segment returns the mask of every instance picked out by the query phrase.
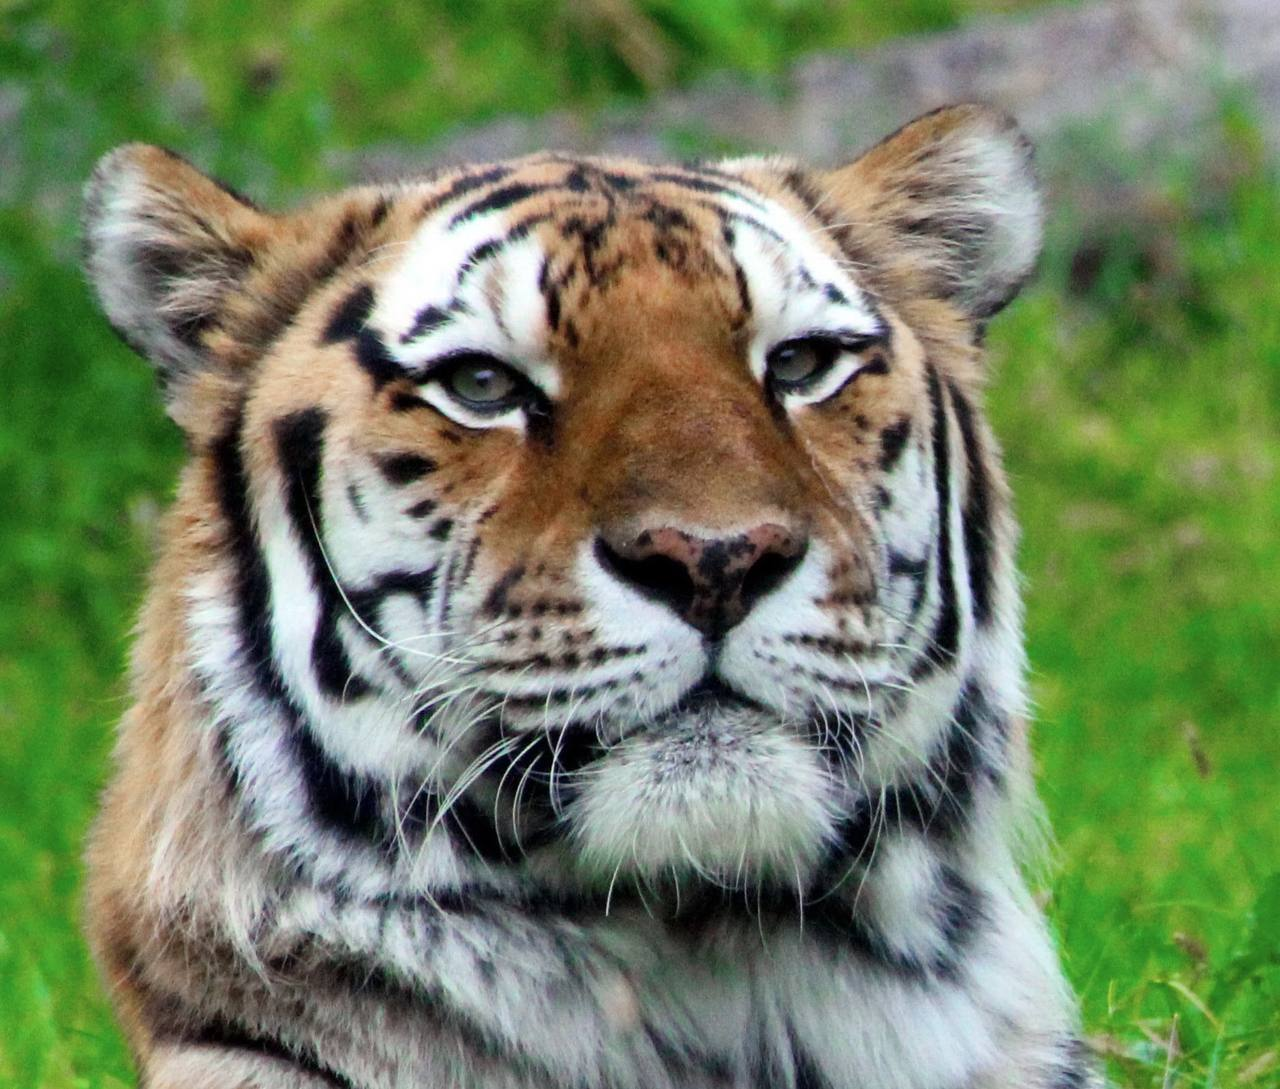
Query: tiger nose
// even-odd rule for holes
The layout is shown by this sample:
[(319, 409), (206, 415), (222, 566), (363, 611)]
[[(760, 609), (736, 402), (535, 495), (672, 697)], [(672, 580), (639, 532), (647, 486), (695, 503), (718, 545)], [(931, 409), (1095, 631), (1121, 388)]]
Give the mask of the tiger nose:
[(633, 536), (617, 536), (605, 533), (597, 537), (595, 549), (599, 561), (619, 579), (651, 599), (660, 602), (708, 638), (717, 639), (744, 619), (754, 605), (776, 588), (797, 568), (807, 548), (807, 537), (778, 524), (766, 523), (734, 536), (703, 538), (672, 527), (649, 528)]

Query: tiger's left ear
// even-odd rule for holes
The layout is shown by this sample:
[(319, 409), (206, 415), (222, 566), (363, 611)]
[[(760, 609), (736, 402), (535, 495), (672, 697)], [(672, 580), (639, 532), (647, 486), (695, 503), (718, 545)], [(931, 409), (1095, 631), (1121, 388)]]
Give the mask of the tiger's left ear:
[(1040, 251), (1043, 215), (1040, 188), (1034, 165), (1032, 145), (1010, 117), (984, 106), (964, 105), (940, 109), (911, 122), (847, 166), (821, 175), (819, 182), (844, 220), (869, 226), (874, 232), (877, 263), (887, 263), (900, 277), (923, 278), (930, 292), (947, 298), (975, 321), (984, 321), (1011, 301), (1032, 273)]

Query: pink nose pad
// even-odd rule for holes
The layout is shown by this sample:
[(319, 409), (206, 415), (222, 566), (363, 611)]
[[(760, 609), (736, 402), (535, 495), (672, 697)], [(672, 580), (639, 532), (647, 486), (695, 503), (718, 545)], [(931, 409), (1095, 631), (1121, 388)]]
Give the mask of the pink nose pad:
[(632, 588), (665, 605), (709, 639), (717, 639), (744, 619), (754, 605), (781, 584), (799, 564), (807, 548), (807, 538), (776, 523), (766, 523), (736, 535), (717, 538), (702, 538), (673, 527), (651, 528), (625, 539), (601, 535), (596, 542), (596, 554), (604, 566)]

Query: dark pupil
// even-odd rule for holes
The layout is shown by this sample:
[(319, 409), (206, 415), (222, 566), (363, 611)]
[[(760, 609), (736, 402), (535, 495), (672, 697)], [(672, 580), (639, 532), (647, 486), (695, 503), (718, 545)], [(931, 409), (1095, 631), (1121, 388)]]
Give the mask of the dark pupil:
[(476, 364), (459, 367), (453, 374), (451, 384), (454, 391), (458, 396), (466, 400), (482, 403), (493, 403), (503, 400), (511, 394), (515, 385), (513, 378), (501, 368), (489, 365)]
[(495, 387), (498, 377), (495, 371), (490, 369), (472, 371), (469, 376), (469, 383), (478, 393), (487, 394)]
[(777, 352), (772, 367), (775, 379), (785, 383), (797, 383), (811, 377), (821, 370), (827, 361), (824, 357), (830, 354), (817, 345), (810, 343), (802, 343), (786, 347)]

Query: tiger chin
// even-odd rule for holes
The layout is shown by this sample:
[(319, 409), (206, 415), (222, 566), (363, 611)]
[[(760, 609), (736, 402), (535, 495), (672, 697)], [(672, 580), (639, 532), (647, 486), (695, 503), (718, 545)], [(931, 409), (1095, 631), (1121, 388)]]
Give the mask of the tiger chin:
[(1040, 246), (1041, 203), (1029, 145), (1010, 119), (977, 105), (926, 114), (842, 168), (820, 171), (770, 157), (668, 166), (551, 153), (348, 190), (289, 214), (271, 214), (158, 147), (128, 145), (103, 158), (86, 190), (86, 268), (105, 314), (126, 342), (151, 362), (189, 450), (139, 623), (129, 710), (88, 854), (89, 936), (147, 1089), (392, 1089), (1081, 1089), (1098, 1083), (1046, 926), (1023, 883), (1019, 845), (1036, 820), (1027, 749), (1014, 525), (998, 452), (982, 411), (983, 329), (1030, 275)]

